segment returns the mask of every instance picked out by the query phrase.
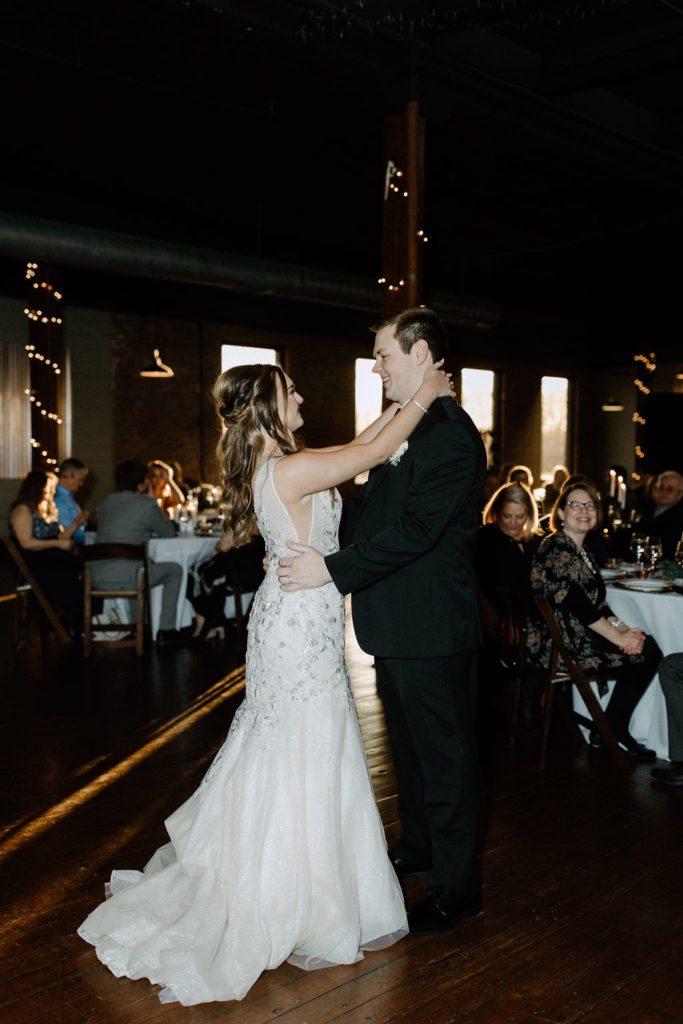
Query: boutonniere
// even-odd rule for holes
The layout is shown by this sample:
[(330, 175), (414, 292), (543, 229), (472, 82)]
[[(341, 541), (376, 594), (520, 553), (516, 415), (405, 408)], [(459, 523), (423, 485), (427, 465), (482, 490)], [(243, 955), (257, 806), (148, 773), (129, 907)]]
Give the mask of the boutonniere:
[(402, 457), (408, 448), (408, 441), (406, 440), (396, 450), (387, 461), (393, 466), (397, 466)]

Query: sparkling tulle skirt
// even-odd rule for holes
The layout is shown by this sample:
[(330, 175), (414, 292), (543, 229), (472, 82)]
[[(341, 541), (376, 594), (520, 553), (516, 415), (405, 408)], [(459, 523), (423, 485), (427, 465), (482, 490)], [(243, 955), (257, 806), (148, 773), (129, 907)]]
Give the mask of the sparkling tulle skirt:
[(389, 945), (408, 932), (402, 894), (386, 853), (384, 834), (375, 803), (356, 715), (348, 690), (340, 688), (300, 702), (285, 701), (258, 706), (245, 701), (238, 711), (228, 737), (196, 793), (165, 821), (170, 841), (156, 852), (143, 871), (114, 871), (109, 888), (109, 898), (91, 913), (78, 931), (115, 975), (147, 979), (164, 987), (159, 999), (187, 1004), (243, 998), (262, 972), (286, 961), (306, 969), (357, 962), (364, 951)]

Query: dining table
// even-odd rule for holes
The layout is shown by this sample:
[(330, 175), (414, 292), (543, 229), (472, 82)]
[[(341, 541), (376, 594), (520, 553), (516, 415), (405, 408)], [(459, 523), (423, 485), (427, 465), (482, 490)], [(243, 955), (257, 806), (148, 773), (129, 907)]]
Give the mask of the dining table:
[[(653, 637), (665, 656), (683, 650), (683, 588), (669, 586), (665, 579), (659, 587), (654, 579), (642, 581), (636, 578), (612, 579), (608, 572), (606, 582), (606, 600), (614, 614), (630, 627), (637, 627)], [(665, 698), (656, 674), (635, 709), (631, 718), (629, 730), (636, 739), (655, 751), (658, 757), (668, 760), (668, 731)], [(573, 704), (576, 711), (588, 715), (584, 703), (574, 688)], [(615, 682), (609, 681), (607, 694), (599, 699), (603, 710), (607, 704)]]

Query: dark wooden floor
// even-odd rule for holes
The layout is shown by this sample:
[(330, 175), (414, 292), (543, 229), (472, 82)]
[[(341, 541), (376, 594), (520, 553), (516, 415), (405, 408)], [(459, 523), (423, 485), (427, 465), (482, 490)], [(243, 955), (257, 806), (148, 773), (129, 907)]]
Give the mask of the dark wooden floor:
[[(0, 607), (2, 810), (0, 860), (0, 1021), (4, 1024), (144, 1024), (148, 1022), (284, 1024), (448, 1024), (527, 1024), (541, 1022), (600, 1024), (660, 1024), (683, 1021), (683, 921), (681, 891), (683, 872), (683, 791), (651, 785), (647, 765), (616, 769), (604, 755), (573, 746), (558, 728), (545, 777), (536, 772), (537, 741), (526, 741), (511, 751), (506, 743), (505, 694), (483, 702), (480, 729), (484, 801), (482, 832), (484, 912), (443, 935), (407, 939), (352, 966), (305, 973), (287, 965), (264, 975), (242, 1003), (208, 1004), (188, 1009), (158, 1003), (156, 987), (110, 976), (74, 930), (97, 901), (112, 867), (140, 867), (165, 839), (162, 819), (196, 787), (224, 736), (243, 690), (243, 667), (217, 646), (202, 652), (180, 649), (150, 651), (140, 660), (127, 650), (98, 651), (87, 669), (74, 653), (14, 649), (8, 604)], [(378, 802), (390, 839), (395, 833), (395, 783), (369, 659), (350, 646), (352, 678)], [(420, 896), (417, 881), (407, 888), (408, 902)]]

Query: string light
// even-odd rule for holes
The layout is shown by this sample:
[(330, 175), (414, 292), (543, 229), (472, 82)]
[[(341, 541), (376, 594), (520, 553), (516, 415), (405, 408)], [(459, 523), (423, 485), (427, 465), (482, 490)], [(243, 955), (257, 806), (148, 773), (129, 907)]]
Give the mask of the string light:
[[(50, 303), (61, 302), (63, 295), (48, 281), (40, 279), (38, 262), (29, 262), (26, 266), (26, 280), (30, 282), (32, 292), (36, 292), (44, 297), (44, 301)], [(24, 314), (32, 323), (57, 327), (62, 325), (62, 317), (30, 303), (24, 310)], [(25, 347), (27, 358), (47, 369), (56, 376), (60, 376), (62, 371), (57, 361), (44, 354), (34, 343), (30, 342)], [(30, 403), (45, 421), (60, 427), (64, 422), (58, 412), (50, 411), (39, 398), (35, 390), (28, 388), (24, 391)], [(32, 448), (39, 451), (47, 466), (52, 467), (57, 466), (59, 460), (50, 453), (47, 441), (42, 441), (32, 436), (30, 442)]]
[[(652, 374), (656, 368), (656, 356), (653, 351), (648, 354), (641, 353), (634, 355), (634, 362), (636, 366), (640, 363), (647, 373)], [(651, 389), (639, 376), (634, 377), (634, 386), (640, 394), (647, 396), (651, 394)], [(646, 419), (637, 409), (632, 418), (637, 427), (643, 427), (646, 423)], [(637, 459), (641, 459), (645, 458), (645, 454), (642, 448), (639, 444), (635, 444), (634, 450)], [(637, 393), (636, 397), (637, 401), (639, 397)]]

